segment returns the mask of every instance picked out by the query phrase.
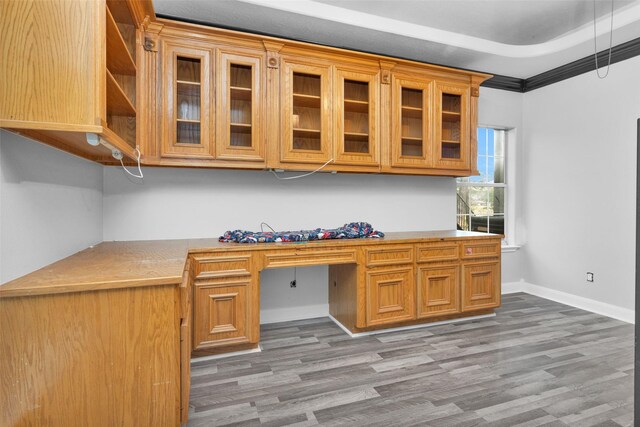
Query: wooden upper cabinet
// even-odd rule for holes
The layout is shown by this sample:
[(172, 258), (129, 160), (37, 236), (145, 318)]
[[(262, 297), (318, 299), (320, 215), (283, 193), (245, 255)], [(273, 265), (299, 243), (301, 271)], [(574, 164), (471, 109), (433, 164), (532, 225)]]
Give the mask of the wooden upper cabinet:
[(105, 52), (104, 41), (99, 37), (106, 29), (106, 8), (97, 1), (79, 1), (61, 2), (30, 0), (0, 2), (0, 36), (3, 48), (3, 56), (0, 62), (0, 91), (2, 98), (0, 105), (0, 124), (4, 127), (46, 129), (96, 132), (104, 113), (104, 93), (99, 89), (104, 86), (105, 66), (103, 56)]
[(264, 54), (235, 53), (231, 51), (218, 51), (217, 59), (216, 102), (216, 158), (222, 160), (264, 161), (264, 140), (263, 136), (264, 122), (264, 107), (265, 93), (263, 72)]
[(435, 123), (434, 166), (436, 168), (470, 170), (469, 158), (470, 154), (470, 118), (469, 98), (470, 88), (466, 85), (459, 85), (437, 82), (436, 87), (435, 102)]
[(281, 142), (280, 161), (285, 162), (308, 163), (324, 163), (332, 159), (332, 142), (331, 93), (331, 70), (329, 66), (318, 64), (318, 60), (310, 59), (297, 59), (283, 58), (281, 69)]
[(163, 87), (162, 115), (163, 125), (161, 136), (161, 157), (214, 159), (214, 144), (211, 106), (213, 102), (211, 82), (213, 71), (211, 64), (213, 54), (212, 50), (195, 48), (184, 42), (173, 42), (165, 41), (162, 47)]
[(391, 98), (391, 167), (430, 168), (432, 165), (431, 158), (432, 124), (432, 101), (433, 81), (426, 79), (412, 79), (404, 77), (398, 77), (394, 75), (392, 79)]
[(379, 71), (366, 72), (362, 71), (354, 71), (339, 68), (335, 70), (334, 98), (333, 102), (335, 122), (334, 152), (333, 157), (336, 164), (349, 164), (361, 166), (379, 166), (379, 160), (379, 109), (378, 105), (380, 87), (379, 76)]
[[(0, 66), (0, 91), (2, 98), (0, 105), (0, 126), (85, 158), (107, 164), (113, 163), (112, 150), (116, 150), (126, 157), (135, 159), (137, 155), (137, 84), (138, 66), (136, 62), (139, 32), (143, 21), (151, 22), (156, 18), (150, 2), (138, 2), (134, 0), (48, 1), (32, 0), (0, 1), (0, 38), (4, 50)], [(97, 144), (97, 140), (107, 144)]]

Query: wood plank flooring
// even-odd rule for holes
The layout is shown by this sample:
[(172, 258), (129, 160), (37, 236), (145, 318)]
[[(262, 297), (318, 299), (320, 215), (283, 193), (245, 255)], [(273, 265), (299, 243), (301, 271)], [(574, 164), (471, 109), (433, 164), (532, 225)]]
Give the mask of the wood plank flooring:
[(341, 425), (364, 426), (608, 426), (633, 426), (633, 325), (536, 297), (521, 293), (503, 296), (503, 304), (494, 318), (352, 339), (327, 318), (263, 325), (261, 333), (262, 352), (209, 361), (195, 361), (192, 365), (192, 377), (189, 426), (284, 426)]

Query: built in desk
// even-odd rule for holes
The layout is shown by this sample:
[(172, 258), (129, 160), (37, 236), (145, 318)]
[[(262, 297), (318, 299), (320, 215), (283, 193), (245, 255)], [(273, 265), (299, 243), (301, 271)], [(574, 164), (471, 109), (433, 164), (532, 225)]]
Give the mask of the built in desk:
[(331, 317), (352, 334), (490, 314), (500, 305), (501, 235), (455, 231), (387, 233), (384, 239), (330, 240), (298, 243), (236, 244), (209, 239), (119, 242), (104, 242), (25, 276), (0, 286), (0, 412), (10, 425), (177, 425), (187, 420), (190, 356), (215, 354), (258, 347), (260, 336), (260, 273), (263, 269), (320, 265), (329, 265), (329, 309)]

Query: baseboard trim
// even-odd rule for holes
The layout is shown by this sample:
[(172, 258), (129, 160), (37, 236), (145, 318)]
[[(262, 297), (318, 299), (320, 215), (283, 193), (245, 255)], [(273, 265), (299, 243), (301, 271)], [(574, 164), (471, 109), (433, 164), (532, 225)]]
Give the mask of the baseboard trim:
[(331, 320), (352, 338), (356, 338), (366, 336), (396, 332), (430, 327), (447, 324), (457, 323), (488, 318), (497, 316), (494, 312), (490, 314), (472, 316), (448, 320), (434, 322), (421, 324), (398, 327), (364, 332), (354, 333), (349, 330), (330, 314), (328, 316)]
[(327, 304), (308, 305), (296, 307), (286, 307), (275, 309), (261, 310), (260, 315), (260, 324), (267, 324), (284, 322), (288, 321), (303, 320), (327, 316), (329, 312), (329, 305)]
[(635, 324), (635, 311), (610, 304), (556, 290), (522, 281), (516, 282), (502, 283), (502, 294), (508, 294), (522, 292), (557, 302), (612, 318), (631, 324)]
[(207, 356), (203, 356), (191, 358), (191, 364), (198, 362), (213, 360), (224, 358), (249, 354), (254, 353), (258, 353), (262, 351), (259, 345), (257, 348), (250, 349), (227, 353), (223, 353), (215, 355)]

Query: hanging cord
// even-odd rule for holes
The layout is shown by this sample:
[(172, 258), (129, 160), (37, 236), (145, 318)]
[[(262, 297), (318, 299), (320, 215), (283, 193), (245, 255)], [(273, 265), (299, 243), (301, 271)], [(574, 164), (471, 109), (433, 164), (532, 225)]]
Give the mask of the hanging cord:
[(139, 174), (140, 175), (137, 175), (129, 171), (125, 166), (123, 162), (122, 157), (119, 159), (122, 166), (122, 167), (126, 173), (133, 177), (140, 179), (144, 178), (143, 174), (141, 170), (141, 163), (140, 158), (141, 160), (141, 154), (140, 150), (136, 147), (135, 151), (137, 151), (137, 166)]
[(289, 177), (280, 177), (272, 168), (271, 171), (277, 179), (282, 180), (288, 180), (301, 178), (312, 175), (318, 172), (328, 165), (329, 163), (333, 162), (333, 158), (324, 163), (324, 164), (313, 171), (305, 174)]
[(611, 0), (611, 7), (610, 30), (610, 34), (608, 58), (608, 62), (605, 74), (601, 75), (599, 71), (598, 60), (597, 42), (596, 41), (597, 37), (596, 26), (596, 0), (593, 0), (593, 6), (594, 22), (593, 26), (594, 30), (594, 52), (596, 68), (596, 72), (599, 79), (603, 79), (608, 76), (611, 62), (612, 46), (613, 24), (614, 4), (614, 0)]
[(264, 232), (264, 226), (268, 227), (271, 231), (275, 233), (276, 232), (270, 225), (265, 222), (261, 222), (260, 226), (261, 228), (261, 232)]

